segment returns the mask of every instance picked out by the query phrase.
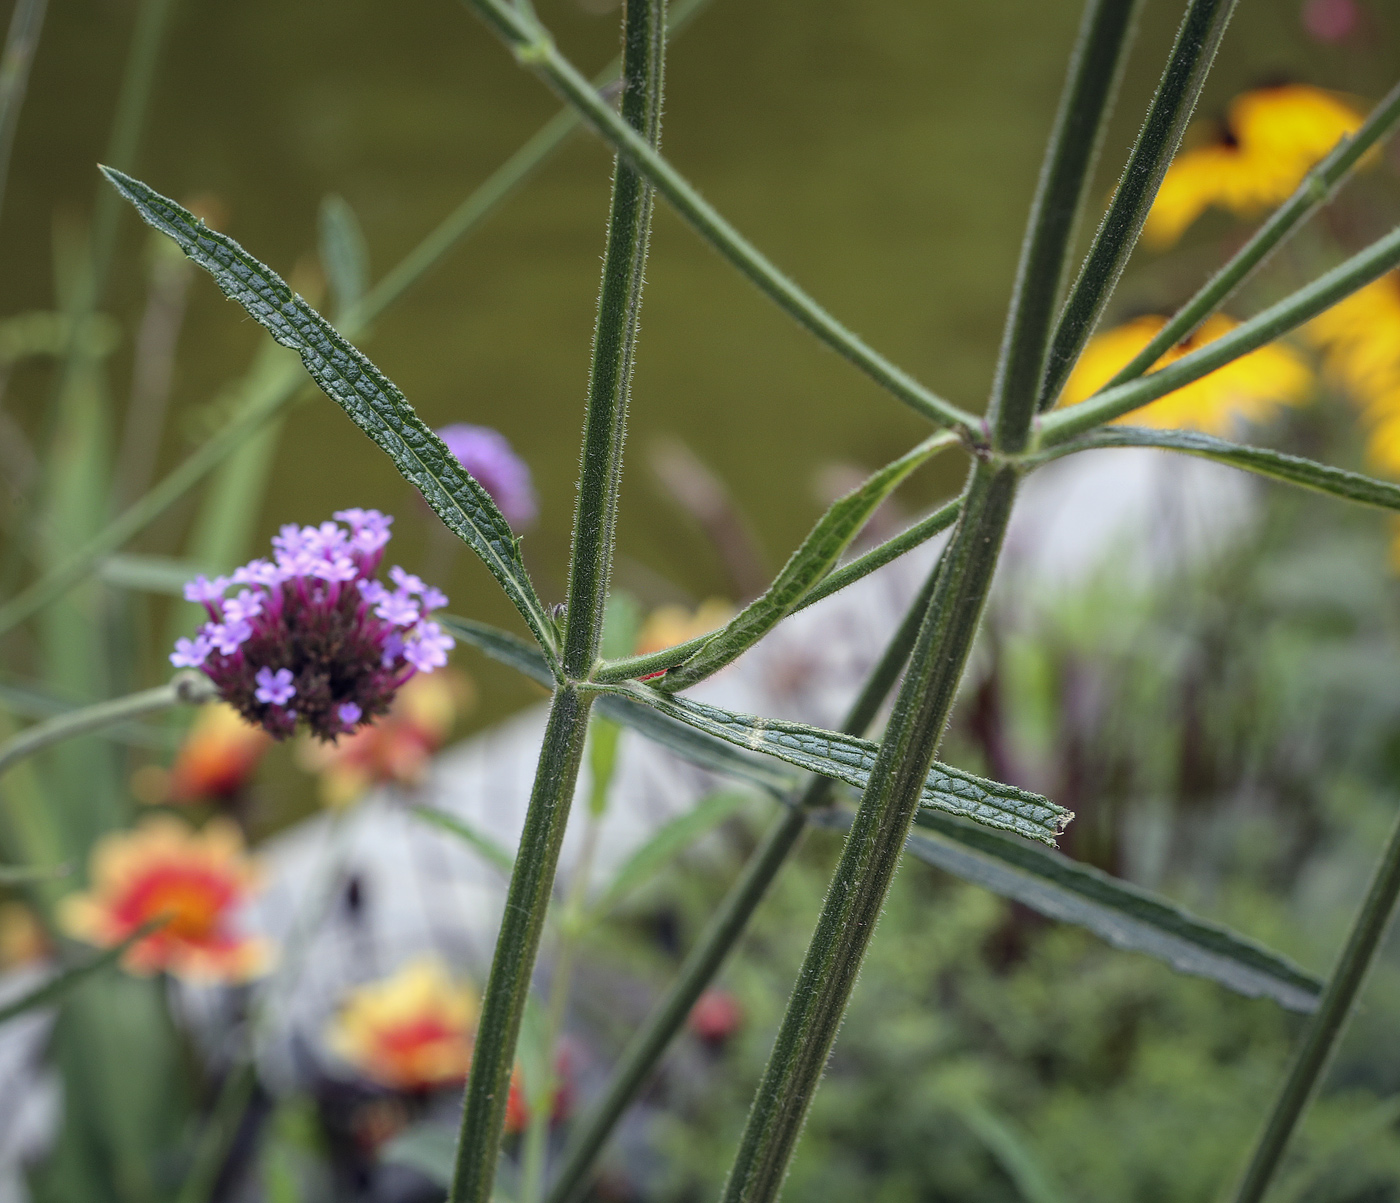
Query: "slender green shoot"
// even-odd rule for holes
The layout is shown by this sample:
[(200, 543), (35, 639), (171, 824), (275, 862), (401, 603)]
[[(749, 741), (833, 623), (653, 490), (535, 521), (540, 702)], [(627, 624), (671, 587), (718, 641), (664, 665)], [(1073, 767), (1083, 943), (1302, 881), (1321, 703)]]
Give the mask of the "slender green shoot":
[(17, 0), (12, 12), (3, 51), (0, 55), (0, 212), (2, 212), (10, 162), (21, 109), (26, 93), (30, 68), (39, 42), (48, 0)]

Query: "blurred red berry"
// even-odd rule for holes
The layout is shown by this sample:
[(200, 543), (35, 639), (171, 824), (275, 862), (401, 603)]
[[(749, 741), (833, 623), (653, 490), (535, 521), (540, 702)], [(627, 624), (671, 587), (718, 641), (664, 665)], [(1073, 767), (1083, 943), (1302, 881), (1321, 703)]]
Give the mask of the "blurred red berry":
[(689, 1016), (688, 1025), (697, 1038), (709, 1045), (719, 1045), (736, 1032), (743, 1022), (743, 1014), (738, 1002), (730, 992), (720, 989), (709, 989), (698, 998)]

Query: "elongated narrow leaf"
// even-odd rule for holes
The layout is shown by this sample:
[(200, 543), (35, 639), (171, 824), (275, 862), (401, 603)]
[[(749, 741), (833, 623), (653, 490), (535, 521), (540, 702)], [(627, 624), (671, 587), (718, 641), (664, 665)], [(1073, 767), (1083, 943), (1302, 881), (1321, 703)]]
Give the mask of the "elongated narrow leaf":
[(443, 615), (436, 618), (440, 625), (458, 639), (473, 646), (492, 658), (514, 669), (547, 688), (553, 688), (555, 681), (547, 661), (539, 648), (508, 632), (477, 621), (450, 615)]
[(65, 876), (71, 872), (71, 866), (64, 864), (53, 866), (29, 866), (0, 864), (0, 886), (11, 886), (56, 879)]
[(199, 574), (209, 570), (192, 562), (163, 556), (124, 554), (119, 553), (106, 558), (100, 565), (99, 576), (105, 583), (129, 590), (182, 597), (185, 584)]
[(797, 606), (804, 596), (826, 576), (877, 508), (908, 475), (934, 455), (958, 441), (952, 434), (944, 433), (931, 438), (870, 476), (862, 485), (832, 504), (762, 596), (753, 601), (684, 663), (670, 670), (659, 686), (668, 691), (688, 687), (719, 670), (756, 643)]
[(461, 467), (439, 438), (424, 424), (396, 386), (326, 320), (295, 294), (276, 273), (246, 252), (238, 243), (211, 229), (187, 210), (124, 173), (103, 167), (104, 174), (149, 225), (175, 240), (191, 259), (211, 274), (222, 291), (267, 329), (276, 341), (297, 351), (313, 380), (388, 454), (403, 475), (418, 488), (445, 523), (477, 553), (517, 607), (542, 647), (554, 650), (554, 630), (527, 574), (514, 533), (487, 491)]
[(410, 813), (430, 824), (450, 833), (471, 847), (490, 863), (508, 875), (514, 866), (514, 857), (508, 850), (464, 819), (438, 808), (416, 803), (408, 808)]
[(1024, 1137), (1011, 1122), (981, 1101), (971, 1098), (953, 1096), (942, 1100), (967, 1126), (992, 1155), (1015, 1184), (1023, 1203), (1067, 1203), (1067, 1197)]
[(1152, 447), (1177, 451), (1211, 460), (1345, 500), (1392, 511), (1400, 510), (1400, 486), (1363, 475), (1272, 450), (1232, 443), (1207, 434), (1186, 430), (1164, 430), (1127, 426), (1105, 427), (1055, 448), (1048, 458), (1083, 450), (1117, 447)]
[[(729, 742), (704, 733), (625, 696), (609, 693), (599, 698), (594, 709), (608, 719), (632, 729), (701, 768), (755, 785), (781, 798), (795, 785), (796, 775), (781, 770), (768, 759), (741, 751)], [(446, 615), (439, 620), (454, 636), (545, 686), (553, 686), (553, 678), (539, 650), (514, 635), (480, 622)]]
[(740, 809), (749, 799), (750, 795), (730, 790), (713, 794), (701, 800), (691, 809), (662, 826), (623, 863), (591, 910), (600, 917), (619, 903), (630, 893), (652, 879), (668, 864), (690, 846)]
[(119, 944), (62, 969), (42, 983), (13, 1001), (0, 1006), (0, 1025), (30, 1011), (60, 1002), (73, 990), (89, 978), (116, 963), (132, 944), (150, 934), (160, 923), (148, 923)]
[(403, 1165), (416, 1171), (441, 1188), (447, 1189), (452, 1183), (458, 1134), (455, 1128), (435, 1121), (424, 1121), (405, 1129), (383, 1146), (378, 1158), (382, 1163)]
[[(651, 706), (660, 713), (743, 748), (767, 755), (864, 790), (879, 747), (873, 742), (803, 724), (736, 713), (683, 698), (671, 697), (642, 686), (612, 687), (612, 696), (627, 696), (638, 703)], [(966, 817), (988, 826), (1008, 830), (1052, 845), (1074, 814), (1043, 797), (935, 762), (924, 786), (922, 805)]]
[[(916, 816), (916, 823), (931, 833), (911, 835), (906, 848), (918, 858), (1050, 917), (1086, 928), (1118, 948), (1144, 953), (1167, 963), (1179, 971), (1207, 978), (1249, 997), (1269, 997), (1292, 1011), (1314, 1011), (1324, 984), (1281, 955), (1224, 926), (1201, 919), (1166, 898), (1061, 855), (927, 810)], [(838, 811), (818, 816), (816, 821), (849, 827), (849, 818)]]
[(319, 214), (319, 254), (332, 294), (335, 321), (337, 325), (362, 299), (369, 286), (369, 261), (366, 241), (355, 211), (343, 197), (332, 193), (323, 198)]

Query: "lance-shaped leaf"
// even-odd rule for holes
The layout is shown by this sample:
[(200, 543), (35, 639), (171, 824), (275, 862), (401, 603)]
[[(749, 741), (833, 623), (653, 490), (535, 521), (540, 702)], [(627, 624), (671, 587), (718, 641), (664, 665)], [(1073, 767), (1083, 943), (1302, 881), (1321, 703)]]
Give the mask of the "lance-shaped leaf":
[(1393, 511), (1400, 510), (1400, 486), (1363, 475), (1273, 450), (1232, 443), (1207, 434), (1186, 430), (1162, 430), (1139, 427), (1103, 427), (1074, 441), (1054, 447), (1040, 462), (1076, 451), (1116, 447), (1151, 447), (1177, 451), (1218, 462), (1317, 492), (1357, 503)]
[[(1315, 1010), (1323, 983), (1280, 954), (1224, 926), (1200, 918), (1162, 896), (1055, 853), (924, 809), (914, 821), (932, 834), (911, 834), (906, 849), (918, 858), (1050, 917), (1086, 928), (1118, 948), (1140, 952), (1163, 961), (1179, 971), (1207, 978), (1249, 997), (1269, 997), (1289, 1009), (1306, 1013)], [(817, 821), (840, 827), (849, 826), (849, 816), (835, 810), (819, 816)]]
[(495, 867), (509, 875), (513, 867), (514, 857), (508, 850), (464, 819), (439, 808), (423, 804), (415, 804), (408, 808), (411, 813), (427, 823), (451, 834), (469, 846)]
[[(797, 767), (865, 789), (879, 746), (867, 740), (798, 723), (733, 712), (639, 686), (615, 686), (607, 692), (653, 707), (661, 714), (743, 748), (777, 758)], [(934, 764), (924, 786), (922, 804), (1053, 845), (1074, 814), (1039, 795), (989, 780), (940, 763)]]
[(826, 577), (879, 506), (920, 465), (957, 441), (956, 436), (945, 432), (928, 439), (866, 479), (864, 483), (833, 503), (808, 534), (769, 587), (717, 631), (646, 656), (635, 656), (609, 664), (594, 674), (598, 681), (624, 681), (669, 670), (657, 686), (666, 690), (683, 689), (705, 679), (739, 657), (800, 606), (804, 598)]
[(388, 454), (402, 474), (417, 487), (441, 519), (478, 554), (511, 599), (542, 646), (553, 654), (556, 634), (525, 569), (515, 534), (489, 494), (461, 465), (411, 407), (397, 387), (327, 321), (288, 287), (278, 274), (247, 253), (238, 243), (211, 229), (184, 208), (124, 173), (104, 167), (103, 173), (149, 225), (173, 239), (191, 259), (211, 274), (222, 291), (267, 329), (277, 342), (297, 351), (313, 380)]
[[(594, 708), (605, 717), (638, 732), (698, 767), (757, 786), (778, 797), (784, 796), (796, 783), (796, 775), (779, 768), (770, 760), (740, 750), (728, 742), (695, 729), (629, 697), (607, 694), (598, 699)], [(540, 650), (513, 635), (480, 622), (447, 615), (438, 620), (455, 637), (549, 688), (554, 682)]]
[(89, 978), (116, 963), (132, 945), (162, 925), (163, 919), (144, 925), (117, 945), (63, 968), (34, 988), (0, 1007), (0, 1025), (33, 1010), (61, 1002), (69, 993)]

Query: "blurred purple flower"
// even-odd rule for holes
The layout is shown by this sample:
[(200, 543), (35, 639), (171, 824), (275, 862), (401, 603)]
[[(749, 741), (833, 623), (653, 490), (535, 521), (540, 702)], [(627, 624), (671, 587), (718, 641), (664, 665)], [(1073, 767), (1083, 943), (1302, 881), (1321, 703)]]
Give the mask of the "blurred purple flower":
[(1314, 39), (1322, 42), (1333, 43), (1345, 40), (1356, 32), (1361, 22), (1361, 12), (1356, 0), (1307, 0), (1302, 9), (1302, 21), (1305, 31)]
[(437, 432), (454, 456), (492, 497), (511, 526), (518, 531), (530, 527), (537, 515), (537, 501), (528, 466), (516, 455), (507, 439), (494, 429), (461, 423), (441, 427)]
[[(274, 560), (255, 560), (227, 578), (197, 578), (185, 586), (186, 599), (203, 604), (210, 618), (191, 639), (178, 639), (170, 660), (178, 666), (200, 668), (244, 717), (282, 739), (294, 732), (299, 716), (322, 740), (331, 740), (387, 712), (397, 690), (416, 673), (443, 667), (454, 642), (426, 613), (447, 603), (444, 594), (397, 567), (391, 569), (392, 590), (375, 577), (393, 520), (375, 511), (350, 509), (318, 527), (286, 525), (273, 540)], [(245, 586), (235, 597), (223, 596), (234, 585)]]

